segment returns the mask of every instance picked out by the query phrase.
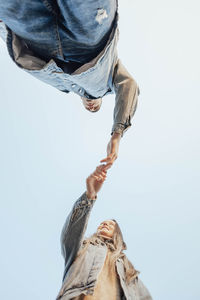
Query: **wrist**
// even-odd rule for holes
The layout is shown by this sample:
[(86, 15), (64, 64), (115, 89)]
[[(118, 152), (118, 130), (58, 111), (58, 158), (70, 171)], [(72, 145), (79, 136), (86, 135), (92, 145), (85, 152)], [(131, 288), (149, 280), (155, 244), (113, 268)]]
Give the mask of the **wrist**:
[(115, 139), (120, 140), (121, 138), (121, 133), (117, 132), (113, 132), (111, 139)]
[(95, 193), (91, 193), (87, 191), (86, 190), (86, 195), (88, 199), (93, 200), (95, 200), (97, 198), (97, 194)]

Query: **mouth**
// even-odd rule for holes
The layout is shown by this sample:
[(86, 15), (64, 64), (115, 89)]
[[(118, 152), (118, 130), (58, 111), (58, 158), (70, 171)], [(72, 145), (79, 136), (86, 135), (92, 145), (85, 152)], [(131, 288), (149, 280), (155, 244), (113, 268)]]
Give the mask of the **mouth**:
[(103, 228), (102, 226), (100, 230), (107, 229), (105, 230), (109, 230), (109, 228), (107, 226), (103, 226)]
[(87, 106), (86, 105), (86, 109), (92, 112), (95, 112), (99, 110), (99, 106), (89, 106), (91, 107)]

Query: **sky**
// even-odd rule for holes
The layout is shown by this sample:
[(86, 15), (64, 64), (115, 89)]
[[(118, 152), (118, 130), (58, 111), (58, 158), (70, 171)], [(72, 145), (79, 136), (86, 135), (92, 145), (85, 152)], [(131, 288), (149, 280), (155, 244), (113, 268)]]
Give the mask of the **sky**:
[[(88, 225), (87, 236), (93, 233), (100, 222), (108, 218), (114, 218), (119, 222), (128, 247), (126, 254), (140, 272), (140, 277), (151, 293), (154, 300), (200, 300), (199, 274), (200, 264), (200, 242), (199, 237), (200, 215), (200, 189), (199, 185), (200, 169), (200, 134), (199, 125), (200, 93), (199, 89), (200, 73), (199, 55), (200, 51), (199, 32), (199, 1), (195, 0), (157, 1), (122, 0), (119, 4), (120, 22), (119, 20), (120, 36), (118, 47), (119, 57), (137, 82), (141, 91), (138, 108), (132, 122), (132, 126), (124, 135), (121, 141), (118, 158), (110, 171), (93, 209)], [(85, 190), (85, 180), (105, 156), (113, 121), (114, 95), (105, 97), (101, 110), (97, 113), (90, 113), (84, 109), (78, 96), (60, 92), (19, 69), (10, 59), (4, 42), (0, 40), (0, 235), (1, 239), (0, 272), (0, 299), (33, 300), (55, 299), (61, 285), (64, 264), (60, 249), (60, 233), (65, 220), (73, 204)]]

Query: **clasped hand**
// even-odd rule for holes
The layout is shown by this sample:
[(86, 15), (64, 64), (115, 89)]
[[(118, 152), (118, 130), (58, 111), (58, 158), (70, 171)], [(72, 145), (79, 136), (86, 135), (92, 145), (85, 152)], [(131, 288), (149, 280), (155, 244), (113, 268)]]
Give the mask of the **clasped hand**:
[(117, 159), (118, 155), (119, 145), (121, 137), (121, 135), (120, 133), (116, 133), (114, 132), (107, 146), (107, 157), (103, 159), (99, 162), (104, 163), (105, 163), (104, 168), (104, 170), (108, 170), (113, 164), (116, 159)]
[(86, 194), (89, 199), (95, 199), (104, 182), (106, 179), (107, 174), (107, 170), (111, 167), (116, 159), (117, 159), (119, 147), (119, 143), (122, 136), (118, 133), (113, 133), (113, 134), (107, 146), (107, 157), (101, 160), (101, 163), (105, 163), (103, 164), (98, 166), (94, 172), (87, 178), (86, 183), (87, 190)]

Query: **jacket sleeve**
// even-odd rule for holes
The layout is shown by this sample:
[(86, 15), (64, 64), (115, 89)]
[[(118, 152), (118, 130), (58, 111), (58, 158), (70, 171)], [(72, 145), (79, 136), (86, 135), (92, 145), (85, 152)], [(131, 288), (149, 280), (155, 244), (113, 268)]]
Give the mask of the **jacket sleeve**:
[(80, 247), (86, 230), (89, 217), (92, 208), (95, 201), (96, 200), (91, 200), (87, 198), (86, 193), (84, 193), (75, 203), (70, 213), (67, 218), (62, 230), (61, 237), (61, 246), (62, 254), (65, 260), (65, 275), (68, 270), (70, 266), (75, 258), (78, 252)]
[(115, 132), (121, 133), (121, 136), (131, 125), (131, 120), (136, 110), (139, 92), (139, 89), (136, 82), (128, 72), (119, 59), (118, 60), (114, 71), (113, 80), (114, 88), (116, 96), (115, 98), (114, 119), (114, 124), (112, 128), (112, 133)]
[(141, 280), (138, 277), (137, 282), (137, 287), (138, 299), (141, 300), (152, 300), (152, 298), (148, 290)]

